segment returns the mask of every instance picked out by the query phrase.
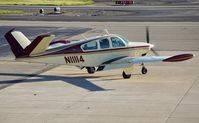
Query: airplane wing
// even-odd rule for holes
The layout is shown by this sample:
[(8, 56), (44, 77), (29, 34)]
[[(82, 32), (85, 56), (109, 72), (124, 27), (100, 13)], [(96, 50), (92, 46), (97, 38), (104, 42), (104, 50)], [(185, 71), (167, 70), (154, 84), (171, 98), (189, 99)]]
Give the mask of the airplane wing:
[(131, 66), (133, 64), (140, 64), (150, 62), (161, 62), (159, 61), (166, 62), (178, 62), (187, 60), (192, 58), (193, 56), (193, 54), (178, 54), (180, 55), (170, 56), (152, 56), (136, 57), (137, 58), (129, 57), (117, 58), (114, 60), (115, 59), (106, 62), (99, 66), (97, 70), (97, 71), (106, 70), (121, 68), (123, 68)]
[(127, 62), (125, 63), (139, 64), (149, 62), (160, 62), (158, 61), (167, 62), (178, 62), (187, 60), (193, 57), (193, 54), (179, 54), (181, 55), (169, 56), (156, 56), (140, 57), (134, 58), (130, 57), (124, 58), (114, 62), (117, 63), (123, 63)]

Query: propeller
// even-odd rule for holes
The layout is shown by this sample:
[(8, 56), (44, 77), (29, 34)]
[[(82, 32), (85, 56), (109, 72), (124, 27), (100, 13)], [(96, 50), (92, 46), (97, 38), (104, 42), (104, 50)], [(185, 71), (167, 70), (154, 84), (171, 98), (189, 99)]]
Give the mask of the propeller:
[(146, 40), (148, 44), (150, 42), (149, 31), (149, 27), (147, 25), (146, 30)]
[[(147, 25), (146, 30), (146, 42), (149, 43), (150, 43), (150, 38), (149, 31), (149, 27)], [(159, 55), (152, 47), (151, 49), (152, 53), (157, 56), (159, 56)]]
[(155, 56), (159, 56), (159, 55), (152, 47), (151, 50)]

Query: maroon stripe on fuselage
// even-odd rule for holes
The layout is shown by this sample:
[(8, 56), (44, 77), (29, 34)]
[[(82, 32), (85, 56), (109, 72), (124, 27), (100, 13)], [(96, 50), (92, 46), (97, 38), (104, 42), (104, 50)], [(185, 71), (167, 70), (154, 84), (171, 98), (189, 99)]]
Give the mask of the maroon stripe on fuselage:
[(108, 51), (110, 52), (120, 50), (136, 49), (139, 48), (147, 48), (150, 46), (142, 46), (126, 47), (119, 48), (109, 49), (100, 50), (90, 51), (85, 51), (87, 52), (82, 51), (80, 46), (82, 45), (77, 45), (75, 46), (64, 49), (54, 52), (44, 54), (36, 56), (31, 56), (34, 57), (41, 57), (46, 56), (59, 55), (72, 54), (76, 54), (80, 53), (84, 54), (85, 52), (85, 54), (94, 53), (99, 53), (108, 52)]

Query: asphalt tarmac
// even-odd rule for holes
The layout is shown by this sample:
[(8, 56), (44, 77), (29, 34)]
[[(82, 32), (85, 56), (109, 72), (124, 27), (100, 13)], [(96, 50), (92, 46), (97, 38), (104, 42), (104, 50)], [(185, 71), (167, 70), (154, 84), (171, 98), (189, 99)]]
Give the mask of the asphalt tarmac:
[[(87, 74), (85, 70), (80, 70), (74, 67), (65, 65), (59, 66), (46, 67), (42, 64), (18, 63), (13, 61), (13, 55), (1, 55), (0, 68), (0, 85), (4, 87), (0, 91), (0, 119), (1, 123), (11, 123), (20, 122), (41, 123), (46, 122), (50, 123), (59, 122), (59, 123), (72, 122), (95, 122), (99, 123), (103, 122), (130, 123), (134, 122), (139, 123), (198, 123), (199, 119), (199, 71), (199, 33), (199, 23), (187, 22), (178, 23), (172, 22), (147, 22), (143, 23), (139, 22), (85, 22), (41, 22), (11, 21), (0, 21), (0, 26), (7, 30), (11, 27), (17, 26), (19, 30), (22, 29), (24, 33), (33, 32), (32, 37), (34, 38), (39, 32), (31, 30), (29, 26), (47, 30), (54, 29), (52, 33), (62, 28), (66, 33), (68, 28), (83, 29), (84, 31), (68, 37), (70, 39), (77, 39), (82, 38), (80, 34), (87, 36), (96, 35), (103, 32), (104, 27), (108, 29), (110, 33), (117, 33), (125, 36), (132, 41), (145, 41), (145, 29), (148, 25), (150, 32), (150, 43), (155, 44), (155, 50), (161, 55), (172, 55), (182, 53), (191, 53), (196, 54), (194, 58), (188, 61), (177, 63), (154, 63), (146, 64), (149, 73), (145, 75), (141, 75), (140, 66), (136, 66), (131, 79), (125, 80), (121, 77), (122, 69), (111, 71), (107, 71), (96, 73), (91, 75)], [(8, 48), (5, 41), (2, 43)], [(4, 54), (10, 51), (8, 49)], [(148, 55), (154, 55), (152, 52)], [(72, 34), (75, 32), (73, 29)]]
[[(0, 9), (17, 10), (22, 10), (28, 14), (20, 15), (2, 15), (0, 16), (0, 20), (17, 20), (38, 21), (83, 21), (88, 22), (88, 21), (92, 22), (95, 21), (102, 22), (100, 21), (106, 22), (110, 21), (111, 22), (133, 22), (131, 21), (140, 22), (155, 22), (153, 21), (162, 22), (168, 22), (172, 21), (177, 22), (198, 22), (199, 20), (199, 6), (197, 5), (171, 6), (62, 6), (61, 9), (62, 14), (52, 14), (55, 6), (24, 6), (18, 5), (20, 6), (0, 6)], [(44, 14), (40, 15), (39, 13), (39, 9), (42, 9), (40, 8), (44, 9)]]

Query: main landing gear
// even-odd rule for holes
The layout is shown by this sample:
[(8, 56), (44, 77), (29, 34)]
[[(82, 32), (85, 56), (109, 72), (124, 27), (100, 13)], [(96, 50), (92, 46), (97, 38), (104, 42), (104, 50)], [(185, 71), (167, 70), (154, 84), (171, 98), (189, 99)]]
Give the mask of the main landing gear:
[(95, 71), (95, 67), (86, 67), (88, 73), (90, 74), (94, 74), (96, 70)]
[[(141, 67), (142, 65), (141, 73), (143, 74), (147, 74), (147, 69), (142, 62)], [(122, 75), (124, 79), (129, 79), (131, 76), (131, 74), (127, 74), (123, 71)]]
[(129, 79), (131, 76), (131, 74), (127, 74), (123, 71), (122, 75), (124, 79)]

